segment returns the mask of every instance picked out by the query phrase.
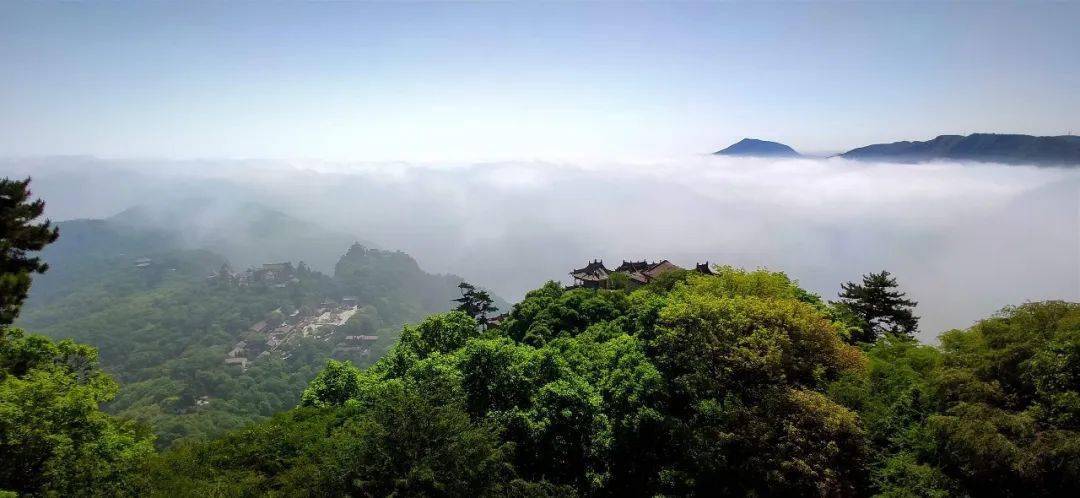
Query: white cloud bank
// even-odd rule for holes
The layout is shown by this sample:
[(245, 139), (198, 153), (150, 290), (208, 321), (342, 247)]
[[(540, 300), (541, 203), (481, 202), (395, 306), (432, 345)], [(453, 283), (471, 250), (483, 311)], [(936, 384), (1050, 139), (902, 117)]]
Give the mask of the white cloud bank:
[(414, 255), (427, 270), (461, 274), (513, 300), (548, 279), (565, 280), (567, 271), (595, 257), (617, 264), (621, 259), (666, 258), (687, 266), (699, 261), (783, 270), (826, 298), (833, 298), (841, 282), (887, 268), (919, 304), (924, 340), (931, 340), (944, 329), (965, 326), (1005, 305), (1050, 298), (1080, 300), (1080, 169), (935, 162), (916, 165), (866, 163), (843, 160), (778, 160), (695, 157), (666, 160), (574, 163), (522, 162), (447, 165), (390, 163), (342, 163), (110, 161), (78, 158), (0, 161), (0, 174), (34, 175), (36, 191), (48, 201), (50, 214), (57, 219), (106, 216), (137, 203), (195, 195), (252, 200)]

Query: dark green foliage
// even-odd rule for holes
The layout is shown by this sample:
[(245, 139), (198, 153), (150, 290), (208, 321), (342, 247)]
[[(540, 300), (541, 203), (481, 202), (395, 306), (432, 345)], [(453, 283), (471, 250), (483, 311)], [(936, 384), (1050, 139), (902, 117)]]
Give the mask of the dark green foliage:
[(967, 330), (955, 330), (942, 335), (940, 348), (919, 345), (905, 338), (887, 337), (867, 350), (871, 361), (868, 379), (847, 379), (832, 386), (833, 394), (858, 409), (876, 453), (870, 461), (874, 489), (886, 496), (1070, 496), (1080, 492), (1080, 435), (1075, 424), (1080, 377), (1076, 369), (1076, 350), (1080, 340), (1080, 304), (1044, 301), (1007, 309)]
[(918, 317), (914, 316), (913, 309), (917, 303), (906, 298), (903, 292), (896, 290), (898, 286), (895, 278), (890, 276), (888, 271), (864, 275), (861, 284), (849, 282), (843, 284), (839, 303), (858, 319), (859, 329), (850, 337), (851, 342), (869, 344), (886, 334), (903, 335), (911, 338), (918, 329)]
[[(432, 316), (415, 326), (406, 326), (396, 347), (366, 373), (334, 362), (305, 391), (304, 404), (362, 411), (384, 403), (381, 392), (411, 392), (431, 406), (461, 411), (472, 428), (501, 448), (496, 488), (506, 492), (599, 495), (638, 495), (724, 492), (729, 493), (851, 495), (863, 487), (864, 438), (856, 415), (821, 393), (843, 375), (857, 375), (863, 364), (861, 352), (843, 343), (832, 323), (784, 275), (726, 269), (717, 277), (685, 276), (667, 286), (625, 291), (564, 290), (553, 283), (535, 291), (514, 308), (504, 326), (480, 334), (473, 319), (461, 311)], [(431, 436), (432, 442), (394, 442), (424, 448), (406, 458), (418, 463), (447, 436)], [(402, 455), (393, 448), (376, 446), (348, 450), (351, 455)], [(368, 432), (337, 433), (345, 446), (365, 437)], [(325, 462), (307, 459), (290, 467), (324, 467)], [(382, 467), (363, 467), (366, 476), (377, 476), (390, 471)], [(378, 495), (392, 490), (372, 484)], [(404, 425), (397, 430), (407, 434), (414, 429)]]
[(491, 430), (481, 425), (472, 424), (468, 416), (459, 406), (452, 404), (434, 405), (401, 383), (388, 383), (365, 401), (370, 414), (365, 418), (351, 420), (333, 437), (335, 464), (342, 472), (333, 477), (342, 479), (345, 493), (366, 496), (475, 496), (496, 491), (502, 474), (510, 471), (505, 464), (505, 449)]
[[(96, 474), (62, 479), (98, 483), (110, 492), (151, 496), (388, 496), (569, 496), (738, 495), (763, 496), (1066, 496), (1077, 492), (1078, 459), (1077, 414), (1079, 305), (1059, 302), (1035, 303), (1008, 309), (968, 330), (945, 333), (940, 348), (922, 345), (902, 335), (887, 335), (862, 350), (847, 344), (835, 309), (801, 289), (783, 274), (721, 268), (715, 276), (686, 275), (664, 286), (646, 286), (633, 291), (563, 289), (553, 283), (529, 294), (502, 326), (484, 331), (463, 311), (438, 314), (402, 329), (399, 341), (385, 357), (363, 371), (346, 362), (331, 361), (302, 394), (302, 406), (208, 442), (182, 442), (157, 457), (146, 458), (149, 443), (129, 432), (125, 444), (144, 447), (138, 471), (129, 460), (104, 460)], [(22, 373), (24, 364), (65, 355), (24, 346), (3, 361), (4, 368)]]
[(869, 364), (865, 375), (847, 375), (831, 385), (829, 392), (834, 399), (858, 411), (872, 451), (867, 457), (872, 490), (886, 496), (920, 496), (931, 497), (952, 496), (956, 491), (956, 485), (938, 469), (921, 462), (916, 455), (931, 443), (925, 429), (925, 422), (937, 407), (931, 382), (943, 363), (941, 353), (935, 348), (919, 344), (907, 338), (889, 335), (884, 337), (867, 350)]
[(448, 316), (434, 317), (404, 335), (402, 343), (370, 372), (385, 379), (368, 385), (403, 381), (439, 404), (462, 404), (474, 423), (488, 423), (514, 450), (510, 459), (516, 479), (567, 487), (585, 495), (713, 494), (746, 495), (1016, 496), (1072, 493), (1076, 487), (1077, 305), (1054, 303), (1027, 304), (965, 331), (945, 334), (942, 349), (920, 345), (904, 335), (887, 335), (863, 352), (844, 343), (843, 316), (815, 296), (798, 288), (785, 275), (722, 268), (716, 276), (685, 276), (668, 286), (626, 291), (563, 289), (553, 283), (529, 294), (500, 328), (466, 340), (455, 347), (416, 347), (436, 337), (456, 337), (469, 328)]
[(55, 241), (58, 236), (58, 231), (48, 220), (35, 222), (43, 214), (45, 203), (41, 200), (32, 200), (29, 188), (30, 178), (20, 181), (3, 178), (0, 181), (0, 326), (11, 324), (17, 316), (30, 288), (32, 274), (46, 272), (48, 265), (29, 253), (42, 250), (46, 245)]
[(398, 381), (384, 383), (345, 406), (318, 409), (300, 408), (212, 442), (183, 446), (152, 463), (146, 485), (150, 494), (175, 497), (177, 492), (185, 496), (253, 496), (273, 493), (288, 496), (467, 496), (500, 495), (510, 484), (505, 448), (486, 426), (474, 424), (458, 405), (434, 405), (406, 384)]
[(350, 363), (329, 360), (326, 366), (309, 384), (301, 396), (301, 406), (340, 406), (350, 399), (354, 399), (360, 396), (362, 372)]
[(416, 326), (405, 326), (401, 334), (401, 338), (396, 348), (420, 358), (436, 353), (446, 354), (457, 350), (465, 345), (468, 339), (478, 336), (477, 321), (471, 316), (459, 311), (432, 315)]
[(591, 324), (614, 319), (625, 312), (627, 295), (624, 291), (596, 291), (585, 289), (564, 290), (557, 282), (548, 282), (542, 288), (529, 292), (521, 303), (515, 305), (501, 329), (510, 337), (516, 341), (536, 345), (541, 345), (557, 337), (577, 335)]
[(935, 387), (942, 406), (941, 412), (930, 417), (927, 426), (935, 441), (934, 451), (926, 456), (976, 496), (1004, 496), (1028, 493), (1065, 496), (1080, 493), (1080, 427), (1075, 423), (1080, 415), (1080, 380), (1077, 351), (1080, 340), (1080, 304), (1048, 301), (1005, 309), (999, 316), (981, 322), (966, 331), (952, 331), (943, 335), (944, 366)]

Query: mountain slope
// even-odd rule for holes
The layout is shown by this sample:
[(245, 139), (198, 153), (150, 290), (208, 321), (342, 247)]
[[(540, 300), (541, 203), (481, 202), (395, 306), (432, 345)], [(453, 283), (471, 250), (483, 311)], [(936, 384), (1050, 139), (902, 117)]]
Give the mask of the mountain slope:
[(205, 248), (223, 255), (237, 268), (272, 261), (303, 261), (317, 270), (330, 271), (344, 248), (357, 241), (355, 236), (294, 218), (286, 214), (255, 203), (235, 203), (219, 200), (193, 198), (166, 204), (142, 205), (123, 211), (107, 220), (115, 225), (132, 227), (144, 230), (164, 231), (172, 234), (187, 248)]
[[(179, 263), (162, 261), (143, 272), (137, 272), (134, 265), (139, 258), (157, 258), (180, 248), (181, 244), (175, 234), (153, 229), (137, 229), (98, 219), (65, 220), (56, 224), (61, 235), (57, 242), (46, 247), (40, 255), (50, 266), (49, 271), (41, 275), (34, 276), (31, 294), (31, 305), (41, 305), (90, 286), (111, 286), (111, 293), (119, 293), (124, 284), (117, 283), (137, 273), (143, 278), (150, 274), (156, 274), (162, 267), (175, 268)], [(180, 266), (196, 265), (192, 270), (204, 276), (208, 272), (221, 264), (220, 257), (193, 259)], [(116, 281), (104, 276), (119, 277)]]
[(755, 157), (800, 157), (800, 154), (790, 147), (780, 143), (750, 138), (744, 138), (738, 142), (724, 149), (714, 153), (714, 155), (748, 156)]
[[(75, 220), (61, 223), (61, 237), (42, 254), (54, 268), (37, 278), (17, 326), (58, 339), (71, 338), (98, 348), (102, 367), (121, 382), (123, 388), (107, 410), (146, 423), (155, 430), (163, 447), (180, 440), (212, 436), (296, 405), (303, 386), (332, 358), (348, 359), (362, 366), (378, 359), (400, 334), (402, 324), (417, 321), (432, 313), (450, 310), (459, 294), (460, 276), (428, 274), (406, 253), (367, 249), (355, 244), (337, 263), (335, 278), (298, 265), (292, 278), (268, 284), (206, 277), (224, 264), (224, 257), (204, 249), (187, 249), (193, 243), (132, 222), (134, 211), (119, 220)], [(356, 305), (355, 315), (337, 315), (346, 322), (311, 333), (306, 327), (318, 318), (328, 302), (335, 306)], [(272, 320), (291, 326), (281, 346), (267, 356), (269, 333), (251, 331)], [(249, 361), (243, 368), (225, 361), (238, 346)], [(370, 337), (360, 349), (346, 337)]]
[(1069, 165), (1080, 165), (1080, 136), (1036, 136), (1012, 134), (980, 134), (964, 135), (943, 135), (927, 141), (907, 141), (865, 146), (843, 153), (840, 157), (859, 160), (881, 160), (903, 162), (916, 162), (939, 159), (965, 160), (1016, 164)]

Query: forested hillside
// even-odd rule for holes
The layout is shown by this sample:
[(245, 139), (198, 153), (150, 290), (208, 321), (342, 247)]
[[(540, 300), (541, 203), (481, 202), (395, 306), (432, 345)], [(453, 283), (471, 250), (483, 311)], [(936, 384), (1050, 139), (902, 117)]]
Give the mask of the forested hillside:
[[(55, 226), (39, 221), (43, 205), (29, 200), (26, 181), (0, 181), (0, 291), (5, 316), (0, 333), (0, 495), (59, 496), (976, 496), (1074, 496), (1080, 492), (1080, 303), (1045, 301), (1012, 306), (963, 330), (947, 331), (936, 347), (915, 342), (916, 305), (885, 270), (842, 285), (838, 301), (825, 301), (782, 273), (727, 267), (672, 269), (639, 286), (624, 277), (592, 289), (547, 282), (495, 321), (486, 315), (492, 304), (486, 293), (450, 277), (427, 276), (409, 256), (352, 246), (331, 276), (278, 262), (236, 273), (211, 252), (166, 248), (144, 234), (101, 232), (126, 252), (94, 251), (93, 228), (84, 233), (86, 259), (60, 244), (54, 249), (76, 261), (40, 303), (24, 305), (26, 287), (50, 268), (32, 254), (56, 240)], [(444, 311), (461, 290), (456, 311)], [(9, 322), (19, 314), (27, 332)]]
[[(207, 277), (220, 270), (226, 259), (209, 251), (181, 249), (178, 235), (109, 220), (78, 220), (59, 224), (61, 238), (45, 250), (42, 258), (53, 267), (38, 278), (18, 325), (55, 338), (68, 338), (98, 348), (103, 369), (122, 383), (118, 397), (108, 405), (108, 411), (149, 424), (158, 435), (157, 444), (165, 447), (177, 439), (208, 437), (296, 405), (301, 390), (330, 357), (347, 358), (362, 366), (379, 357), (395, 340), (402, 324), (451, 307), (460, 277), (426, 274), (408, 255), (353, 246), (339, 261), (336, 279), (299, 265), (294, 280), (280, 285), (221, 285)], [(243, 368), (223, 363), (228, 353), (241, 340), (248, 339), (250, 327), (276, 313), (306, 313), (327, 301), (338, 302), (344, 297), (356, 297), (358, 312), (328, 337), (294, 337), (275, 354), (263, 356)], [(377, 337), (361, 353), (345, 354), (340, 346), (344, 337), (358, 335)]]
[(861, 346), (848, 344), (843, 331), (859, 328), (850, 314), (807, 293), (781, 273), (721, 268), (714, 277), (687, 273), (633, 291), (566, 289), (552, 282), (526, 296), (501, 326), (484, 330), (471, 317), (458, 312), (435, 315), (405, 330), (392, 352), (367, 370), (334, 361), (305, 389), (301, 406), (212, 442), (181, 446), (154, 459), (145, 485), (163, 494), (182, 489), (192, 494), (375, 496), (401, 495), (592, 496), (1072, 496), (1080, 489), (1080, 304), (1059, 302), (1032, 303), (1007, 309), (969, 329), (944, 333), (941, 348), (921, 345), (901, 335), (887, 335)]

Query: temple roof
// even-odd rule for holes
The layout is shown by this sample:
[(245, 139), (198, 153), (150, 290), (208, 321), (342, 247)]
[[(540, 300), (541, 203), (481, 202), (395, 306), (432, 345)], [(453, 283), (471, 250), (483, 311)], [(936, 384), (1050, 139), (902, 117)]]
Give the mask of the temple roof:
[(652, 264), (644, 260), (639, 262), (629, 261), (624, 260), (620, 266), (614, 270), (620, 272), (636, 272), (643, 271), (649, 268)]
[(572, 271), (571, 275), (577, 276), (582, 275), (596, 275), (598, 274), (605, 275), (610, 272), (603, 264), (602, 260), (592, 260), (586, 267)]
[(654, 278), (668, 271), (680, 269), (681, 268), (667, 260), (662, 260), (648, 268), (648, 269), (642, 272), (647, 278)]
[[(574, 279), (584, 284), (601, 283), (607, 280), (613, 272), (625, 275), (633, 282), (640, 284), (645, 284), (665, 273), (676, 270), (682, 270), (682, 268), (665, 259), (655, 263), (651, 263), (645, 260), (641, 261), (623, 261), (616, 269), (612, 270), (606, 268), (601, 260), (593, 260), (583, 268), (573, 270), (570, 274)], [(698, 263), (694, 266), (696, 271), (703, 274), (713, 274), (708, 262)]]
[(583, 281), (590, 281), (597, 282), (608, 279), (608, 273), (603, 271), (598, 271), (591, 273), (577, 273), (571, 274), (576, 278)]

